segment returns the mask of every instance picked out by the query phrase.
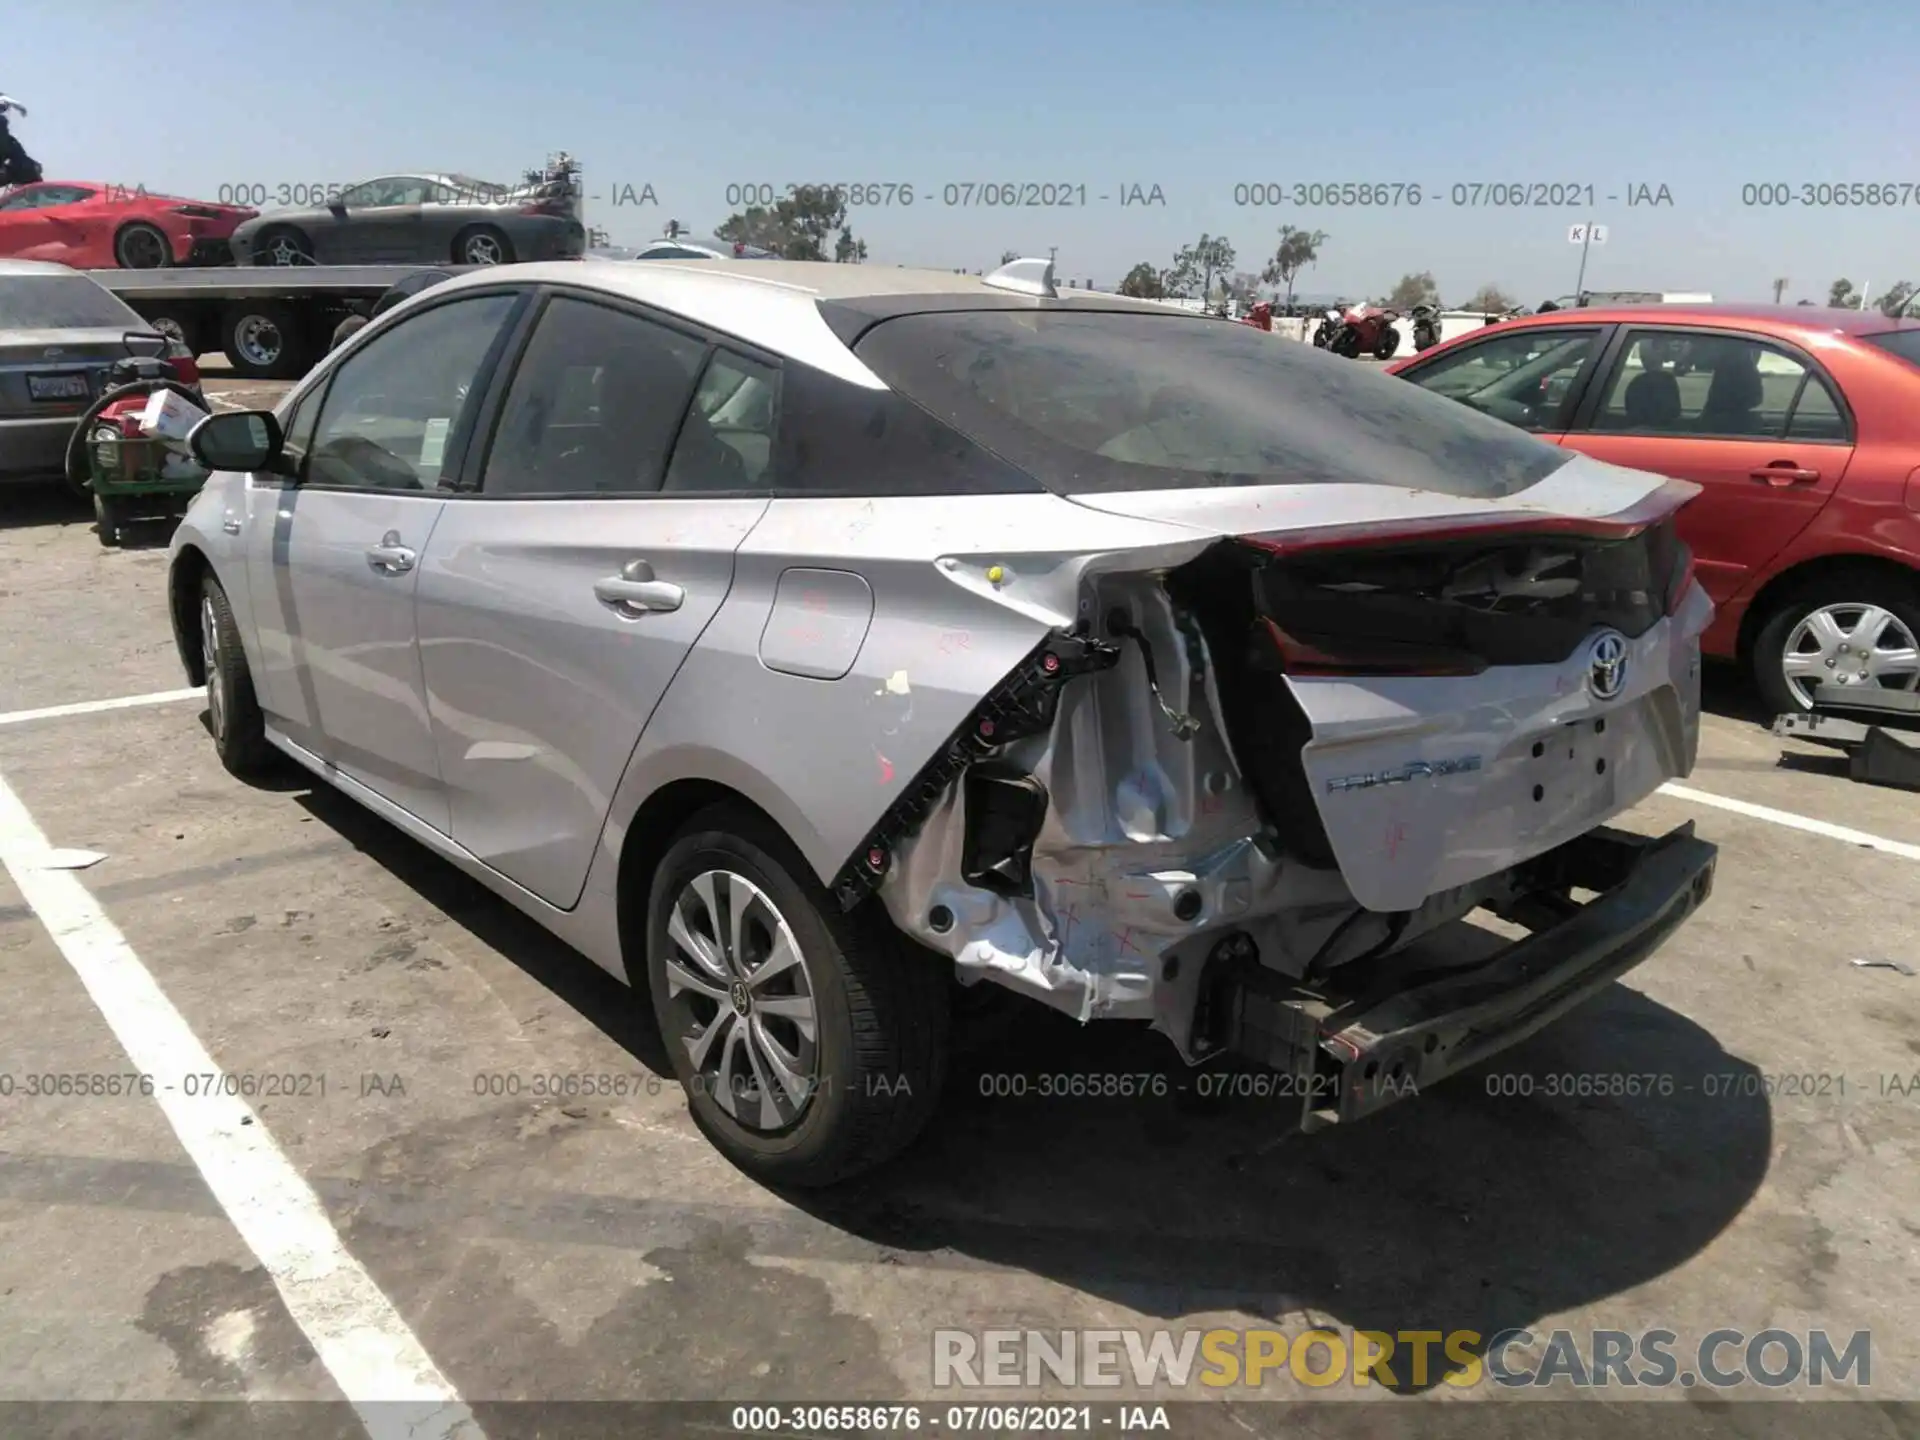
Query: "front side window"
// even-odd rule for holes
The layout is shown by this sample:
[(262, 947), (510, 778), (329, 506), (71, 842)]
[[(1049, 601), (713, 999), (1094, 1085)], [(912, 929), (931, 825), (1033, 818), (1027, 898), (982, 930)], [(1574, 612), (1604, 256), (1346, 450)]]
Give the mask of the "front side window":
[(857, 342), (856, 350), (878, 375), (941, 420), (1063, 493), (1302, 483), (1379, 483), (1477, 497), (1508, 495), (1536, 483), (1571, 459), (1569, 453), (1393, 376), (1247, 326), (1178, 314), (1088, 311), (1063, 308), (926, 313), (882, 321)]
[(1753, 337), (1646, 329), (1629, 332), (1590, 426), (1596, 432), (1741, 439), (1844, 439), (1844, 419), (1823, 378), (1798, 359), (1772, 344)]
[(616, 308), (561, 296), (547, 306), (514, 376), (486, 463), (481, 489), (487, 495), (574, 495), (657, 492), (707, 349), (704, 342)]
[(1585, 365), (1594, 357), (1601, 333), (1600, 329), (1551, 326), (1511, 330), (1464, 345), (1402, 376), (1413, 384), (1524, 429), (1539, 431), (1557, 430), (1564, 404)]
[(349, 208), (386, 207), (425, 203), (431, 182), (419, 177), (394, 176), (375, 179), (349, 188), (338, 196), (336, 203)]
[(493, 294), (440, 305), (399, 323), (340, 364), (329, 387), (314, 433), (305, 478), (308, 484), (390, 489), (430, 489), (438, 485), (450, 442), (467, 408), (480, 402), (474, 383), (518, 296)]
[(283, 452), (287, 460), (286, 470), (295, 475), (303, 473), (304, 462), (310, 450), (313, 434), (328, 383), (323, 378), (298, 401), (282, 420)]

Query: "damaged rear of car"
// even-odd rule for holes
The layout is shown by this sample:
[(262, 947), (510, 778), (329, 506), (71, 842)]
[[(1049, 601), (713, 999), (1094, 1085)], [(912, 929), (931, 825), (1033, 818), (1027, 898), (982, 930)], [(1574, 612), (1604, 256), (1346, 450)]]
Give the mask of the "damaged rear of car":
[[(1605, 829), (1605, 822), (1692, 767), (1698, 743), (1700, 636), (1712, 612), (1673, 524), (1692, 487), (1597, 463), (1244, 327), (1125, 314), (956, 306), (879, 320), (852, 307), (830, 318), (877, 375), (930, 413), (1085, 511), (1186, 529), (1188, 542), (1079, 556), (1047, 579), (1071, 616), (967, 716), (837, 877), (845, 904), (876, 891), (899, 929), (954, 960), (963, 981), (1000, 983), (1080, 1017), (1148, 1019), (1194, 1064), (1231, 1054), (1290, 1074), (1306, 1128), (1362, 1116), (1530, 1034), (1650, 954), (1708, 894), (1716, 852), (1685, 828), (1655, 839)], [(1525, 929), (1527, 937), (1461, 958), (1443, 934), (1477, 909)], [(1008, 575), (977, 571), (1012, 604)]]

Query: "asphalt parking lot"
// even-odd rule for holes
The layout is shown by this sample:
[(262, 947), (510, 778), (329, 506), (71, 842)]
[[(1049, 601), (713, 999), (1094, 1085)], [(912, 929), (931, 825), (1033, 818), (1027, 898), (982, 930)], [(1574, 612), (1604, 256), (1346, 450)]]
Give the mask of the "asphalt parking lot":
[[(247, 789), (221, 770), (191, 694), (108, 709), (90, 703), (181, 691), (164, 605), (165, 535), (104, 551), (82, 508), (56, 493), (0, 492), (0, 1056), (0, 1401), (338, 1400), (352, 1388), (263, 1250), (325, 1240), (357, 1261), (386, 1333), (410, 1337), (483, 1427), (495, 1402), (528, 1399), (931, 1400), (935, 1329), (1328, 1326), (1393, 1331), (1616, 1329), (1873, 1332), (1871, 1386), (1823, 1392), (1895, 1402), (1919, 1398), (1920, 1224), (1920, 978), (1853, 959), (1920, 964), (1920, 808), (1913, 796), (1854, 784), (1820, 751), (1783, 755), (1728, 677), (1714, 675), (1699, 767), (1682, 792), (1658, 794), (1621, 823), (1660, 832), (1690, 819), (1723, 851), (1713, 899), (1661, 952), (1600, 998), (1504, 1057), (1358, 1127), (1277, 1142), (1271, 1102), (987, 1097), (992, 1075), (1174, 1072), (1172, 1050), (1153, 1036), (1034, 1015), (961, 1066), (926, 1143), (849, 1194), (779, 1197), (734, 1173), (692, 1128), (654, 1036), (624, 988), (397, 832), (295, 774), (281, 788)], [(172, 1012), (220, 1071), (253, 1087), (250, 1118), (320, 1201), (316, 1220), (234, 1213), (256, 1171), (211, 1172), (180, 1127), (193, 1096), (27, 1094), (27, 1076), (131, 1074), (126, 1034), (169, 1030)], [(1511, 1395), (1438, 1383), (1317, 1389), (1270, 1374), (1257, 1397), (1426, 1405), (1433, 1416)], [(1629, 1435), (1654, 1405), (1703, 1395), (1674, 1389), (1642, 1403), (1560, 1409), (1553, 1434)], [(1276, 1434), (1243, 1388), (1179, 1418), (1180, 1435)], [(1694, 1403), (1687, 1434), (1815, 1433), (1791, 1404), (1771, 1418)], [(1848, 1405), (1820, 1423), (1823, 1436), (1911, 1435), (1912, 1416)], [(1668, 1093), (1549, 1093), (1570, 1076), (1671, 1076)], [(1509, 1407), (1475, 1407), (1474, 1433), (1541, 1433)], [(91, 905), (28, 896), (48, 872), (77, 881)], [(1809, 1391), (1746, 1386), (1719, 1399), (1807, 1400)], [(72, 870), (42, 846), (105, 857)], [(227, 381), (230, 404), (271, 396)], [(146, 1002), (143, 973), (172, 1008)]]

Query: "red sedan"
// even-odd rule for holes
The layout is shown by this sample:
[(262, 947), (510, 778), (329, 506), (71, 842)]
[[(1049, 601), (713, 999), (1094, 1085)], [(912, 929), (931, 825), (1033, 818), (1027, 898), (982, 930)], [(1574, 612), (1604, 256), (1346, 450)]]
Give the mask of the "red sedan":
[(228, 242), (235, 227), (259, 213), (253, 209), (151, 194), (143, 190), (91, 182), (45, 181), (12, 189), (0, 197), (0, 257), (60, 262), (77, 269), (146, 268), (225, 262), (232, 258)]
[(1774, 714), (1810, 708), (1813, 687), (1822, 681), (1920, 690), (1920, 321), (1814, 307), (1672, 306), (1555, 311), (1480, 330), (1385, 367), (1401, 377), (1595, 458), (1696, 482), (1703, 492), (1679, 514), (1679, 527), (1719, 613), (1702, 642), (1707, 653), (1745, 663)]

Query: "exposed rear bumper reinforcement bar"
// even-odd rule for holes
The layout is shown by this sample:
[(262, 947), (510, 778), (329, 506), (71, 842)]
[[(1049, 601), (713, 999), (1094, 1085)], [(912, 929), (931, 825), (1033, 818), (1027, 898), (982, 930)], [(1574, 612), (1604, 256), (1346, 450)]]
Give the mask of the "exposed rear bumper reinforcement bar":
[[(1371, 966), (1374, 989), (1342, 993), (1340, 971), (1312, 989), (1244, 960), (1208, 977), (1209, 996), (1202, 1006), (1226, 1049), (1289, 1074), (1302, 1104), (1300, 1128), (1309, 1131), (1365, 1117), (1529, 1037), (1647, 957), (1709, 896), (1718, 848), (1695, 837), (1690, 822), (1657, 839), (1600, 828), (1529, 865), (1535, 912), (1553, 911), (1562, 917), (1479, 963), (1385, 984)], [(1566, 896), (1574, 888), (1598, 892), (1594, 900), (1575, 906)]]
[(1815, 688), (1813, 713), (1786, 713), (1774, 719), (1773, 734), (1840, 748), (1848, 755), (1850, 779), (1920, 792), (1920, 694), (1823, 683)]

